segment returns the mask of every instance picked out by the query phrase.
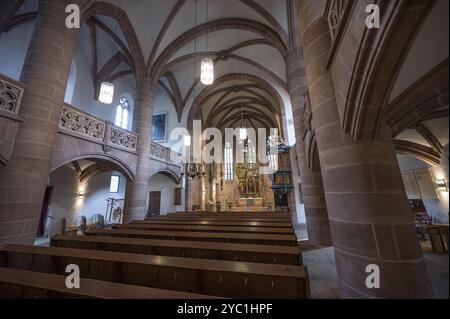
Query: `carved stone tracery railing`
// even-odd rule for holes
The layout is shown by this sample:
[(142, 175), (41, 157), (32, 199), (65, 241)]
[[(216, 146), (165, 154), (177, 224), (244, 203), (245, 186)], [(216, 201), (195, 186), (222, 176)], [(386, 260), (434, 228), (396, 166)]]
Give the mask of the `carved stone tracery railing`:
[[(59, 126), (62, 130), (66, 131), (72, 134), (79, 135), (98, 141), (108, 148), (117, 148), (135, 152), (137, 151), (137, 143), (138, 139), (137, 135), (133, 133), (115, 126), (109, 122), (99, 119), (76, 108), (66, 103), (63, 108)], [(159, 144), (152, 143), (149, 156), (153, 159), (167, 163), (177, 165), (173, 160), (181, 155)]]
[(13, 80), (6, 77), (0, 74), (0, 110), (2, 110), (16, 114), (18, 114), (19, 108), (20, 108), (20, 104), (24, 89), (23, 86)]
[(104, 121), (79, 110), (72, 106), (65, 104), (63, 107), (59, 128), (74, 134), (81, 135), (98, 141), (108, 147), (116, 147), (135, 152), (137, 148), (137, 135), (123, 129), (114, 126), (109, 122)]
[(103, 141), (105, 134), (106, 123), (93, 117), (86, 114), (68, 105), (64, 105), (63, 108), (59, 126), (63, 129), (69, 131), (73, 133), (80, 134), (84, 136), (98, 140)]
[(126, 131), (114, 126), (112, 126), (111, 131), (111, 138), (110, 140), (113, 145), (116, 145), (122, 147), (135, 151), (137, 150), (137, 136), (127, 131)]
[(171, 149), (158, 144), (153, 143), (151, 144), (150, 153), (150, 157), (157, 160), (169, 163), (175, 164), (173, 160), (173, 159), (178, 157), (181, 155), (177, 153), (171, 150)]

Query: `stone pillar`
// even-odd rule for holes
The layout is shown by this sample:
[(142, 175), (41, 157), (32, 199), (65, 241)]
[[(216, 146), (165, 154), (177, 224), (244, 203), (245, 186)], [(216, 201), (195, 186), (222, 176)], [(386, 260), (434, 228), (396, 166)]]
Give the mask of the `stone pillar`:
[(204, 178), (202, 177), (195, 177), (192, 181), (193, 204), (194, 205), (200, 208), (200, 210), (204, 210), (203, 195), (203, 186)]
[(0, 244), (8, 242), (32, 244), (34, 240), (43, 202), (44, 194), (47, 184), (51, 158), (56, 138), (67, 82), (76, 41), (77, 30), (69, 31), (65, 25), (65, 11), (66, 1), (40, 0), (35, 26), (22, 72), (20, 81), (26, 85), (19, 114), (23, 121), (18, 131), (9, 165), (4, 169), (0, 171)]
[(192, 180), (189, 176), (185, 175), (185, 212), (191, 212), (192, 210), (192, 205), (193, 201), (192, 196)]
[(447, 143), (443, 148), (440, 166), (443, 172), (444, 178), (448, 185), (449, 181), (449, 144)]
[[(382, 127), (380, 134), (372, 140), (354, 141), (352, 137), (342, 131), (331, 73), (327, 68), (331, 39), (327, 23), (323, 16), (325, 1), (310, 1), (298, 0), (298, 15), (313, 117), (322, 169), (322, 174), (339, 280), (342, 298), (425, 298), (432, 297), (432, 290), (403, 185), (390, 130)], [(366, 267), (373, 264), (380, 267), (380, 289), (370, 289), (366, 288)]]
[(185, 195), (186, 201), (186, 212), (192, 212), (193, 210), (193, 206), (199, 206), (201, 210), (202, 208), (202, 181), (203, 177), (200, 178), (198, 177), (193, 178), (189, 176), (186, 176), (186, 191)]
[(305, 130), (304, 111), (305, 101), (304, 94), (307, 90), (307, 87), (303, 55), (300, 47), (289, 52), (287, 59), (287, 75), (295, 126), (296, 140), (296, 148), (298, 159), (300, 173), (301, 187), (301, 196), (305, 209), (305, 213), (307, 225), (308, 240), (311, 244), (323, 246), (331, 246), (331, 235), (329, 226), (328, 215), (323, 188), (322, 177), (319, 164), (311, 170), (307, 162), (304, 135)]
[(128, 222), (132, 220), (141, 220), (145, 219), (148, 207), (148, 187), (150, 176), (150, 154), (152, 127), (153, 105), (153, 88), (150, 83), (146, 82), (137, 85), (136, 96), (133, 120), (133, 128), (138, 136), (137, 150), (138, 156), (136, 174), (134, 182), (127, 182), (124, 218), (124, 222)]

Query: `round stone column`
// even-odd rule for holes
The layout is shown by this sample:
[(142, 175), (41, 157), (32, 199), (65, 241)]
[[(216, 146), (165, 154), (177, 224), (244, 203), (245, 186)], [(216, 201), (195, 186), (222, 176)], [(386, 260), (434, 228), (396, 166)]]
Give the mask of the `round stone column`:
[(14, 148), (8, 166), (0, 172), (0, 244), (7, 242), (33, 244), (39, 219), (50, 167), (50, 162), (56, 137), (76, 40), (76, 29), (68, 30), (65, 25), (66, 12), (65, 14), (66, 1), (40, 0), (35, 26), (22, 72), (20, 81), (26, 85), (21, 104), (19, 115), (23, 120), (16, 136)]
[[(298, 14), (313, 116), (312, 124), (316, 133), (326, 199), (339, 280), (342, 298), (426, 298), (433, 297), (431, 287), (400, 172), (391, 133), (387, 128), (382, 128), (377, 137), (372, 140), (357, 141), (341, 130), (332, 76), (327, 68), (331, 39), (327, 23), (323, 16), (326, 1), (315, 1), (298, 0)], [(371, 289), (366, 284), (371, 265), (378, 266), (380, 271), (380, 287)]]
[(320, 166), (313, 170), (308, 165), (306, 155), (306, 148), (304, 139), (305, 125), (304, 116), (305, 98), (304, 94), (308, 90), (307, 86), (303, 54), (300, 47), (289, 52), (286, 62), (287, 66), (287, 77), (293, 112), (296, 137), (296, 148), (298, 159), (300, 173), (301, 187), (301, 197), (304, 205), (308, 236), (308, 240), (311, 244), (323, 246), (331, 246), (331, 235), (329, 226), (328, 215), (323, 188)]
[(193, 185), (192, 180), (189, 176), (185, 175), (185, 212), (190, 212), (192, 211), (193, 199)]
[(138, 157), (137, 162), (136, 173), (134, 181), (127, 183), (125, 201), (124, 222), (128, 222), (132, 220), (141, 220), (145, 219), (148, 207), (148, 187), (150, 176), (150, 155), (152, 127), (153, 107), (153, 88), (149, 81), (137, 85), (136, 96), (133, 118), (133, 129), (137, 134), (138, 138), (137, 149)]

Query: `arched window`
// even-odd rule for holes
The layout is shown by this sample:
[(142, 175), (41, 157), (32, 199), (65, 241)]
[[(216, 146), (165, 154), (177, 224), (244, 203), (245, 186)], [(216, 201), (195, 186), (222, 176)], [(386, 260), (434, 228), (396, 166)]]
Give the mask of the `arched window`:
[(130, 108), (129, 103), (126, 97), (122, 96), (120, 99), (120, 102), (116, 109), (116, 116), (115, 125), (124, 129), (128, 129), (129, 120)]
[(231, 181), (234, 179), (233, 166), (233, 151), (232, 147), (230, 143), (227, 143), (225, 147), (224, 153), (225, 165), (225, 180), (227, 181)]

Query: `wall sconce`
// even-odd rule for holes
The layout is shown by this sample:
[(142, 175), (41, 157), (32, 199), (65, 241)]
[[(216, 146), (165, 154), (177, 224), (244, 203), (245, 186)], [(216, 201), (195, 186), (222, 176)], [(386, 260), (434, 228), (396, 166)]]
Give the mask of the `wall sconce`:
[(84, 199), (85, 198), (85, 194), (84, 191), (79, 191), (77, 196), (78, 200)]
[(438, 191), (443, 192), (448, 192), (448, 187), (446, 181), (443, 179), (437, 179), (436, 182), (436, 187)]

